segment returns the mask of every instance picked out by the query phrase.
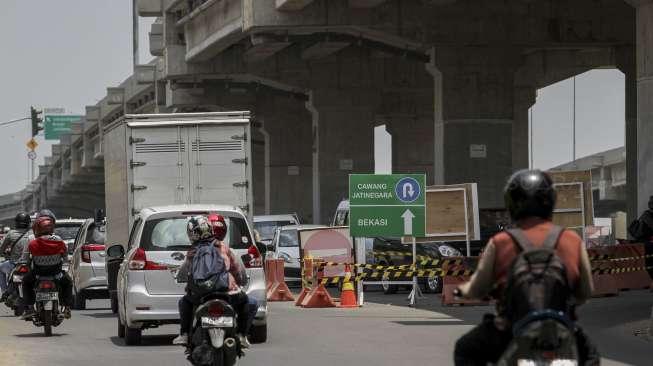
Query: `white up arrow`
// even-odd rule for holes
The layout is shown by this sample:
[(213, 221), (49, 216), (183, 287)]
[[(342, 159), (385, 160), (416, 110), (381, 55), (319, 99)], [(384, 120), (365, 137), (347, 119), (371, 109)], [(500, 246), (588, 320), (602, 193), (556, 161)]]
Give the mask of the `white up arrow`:
[(413, 220), (416, 216), (408, 209), (406, 209), (406, 210), (401, 216), (404, 220), (404, 235), (408, 236), (412, 236), (413, 232)]

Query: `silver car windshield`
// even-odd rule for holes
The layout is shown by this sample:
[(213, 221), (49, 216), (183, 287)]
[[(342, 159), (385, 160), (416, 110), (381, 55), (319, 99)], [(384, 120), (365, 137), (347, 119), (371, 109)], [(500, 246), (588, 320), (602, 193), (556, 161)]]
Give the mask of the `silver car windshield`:
[(279, 247), (299, 247), (298, 232), (297, 230), (293, 229), (291, 230), (285, 230), (280, 233), (279, 242)]
[[(163, 218), (148, 220), (145, 224), (141, 238), (140, 247), (147, 251), (160, 251), (183, 250), (191, 246), (186, 230), (188, 220), (188, 216), (179, 216), (177, 217)], [(244, 219), (240, 218), (226, 217), (228, 231), (225, 240), (233, 249), (243, 249), (249, 247), (252, 242)]]
[(272, 240), (272, 239), (277, 228), (279, 227), (296, 224), (295, 222), (287, 221), (265, 221), (263, 222), (255, 222), (254, 225), (255, 229), (259, 232), (262, 240)]

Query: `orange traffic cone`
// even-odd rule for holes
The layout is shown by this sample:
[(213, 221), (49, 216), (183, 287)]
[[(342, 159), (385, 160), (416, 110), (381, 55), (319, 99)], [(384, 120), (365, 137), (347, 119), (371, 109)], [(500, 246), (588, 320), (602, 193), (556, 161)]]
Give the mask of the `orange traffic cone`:
[(350, 265), (346, 265), (345, 270), (345, 277), (344, 282), (342, 288), (341, 295), (340, 308), (349, 308), (358, 307), (356, 296), (353, 284), (350, 280), (352, 276)]

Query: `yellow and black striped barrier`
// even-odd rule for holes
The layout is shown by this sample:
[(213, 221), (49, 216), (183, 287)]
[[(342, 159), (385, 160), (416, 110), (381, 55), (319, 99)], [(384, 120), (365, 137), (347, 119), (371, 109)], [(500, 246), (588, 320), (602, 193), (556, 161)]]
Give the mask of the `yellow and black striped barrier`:
[(592, 273), (600, 275), (611, 274), (617, 274), (637, 272), (642, 271), (646, 271), (653, 268), (653, 266), (644, 266), (640, 267), (634, 267), (612, 268), (604, 268), (606, 269), (596, 268), (592, 269)]
[(423, 269), (425, 270), (391, 271), (382, 271), (366, 272), (360, 273), (354, 276), (339, 276), (323, 278), (318, 282), (324, 285), (331, 284), (338, 284), (341, 282), (346, 282), (353, 281), (358, 282), (365, 279), (372, 280), (390, 280), (405, 277), (422, 277), (445, 276), (470, 276), (474, 271), (467, 269), (452, 270), (434, 269)]
[[(404, 270), (413, 268), (413, 264), (403, 265), (388, 265), (390, 266), (383, 265), (347, 263), (329, 262), (323, 262), (319, 264), (319, 268), (328, 267), (349, 265), (353, 267), (365, 270), (377, 270), (381, 271), (386, 270)], [(439, 268), (453, 266), (459, 266), (464, 264), (463, 259), (430, 259), (427, 260), (416, 262), (417, 267), (428, 267)]]
[(623, 261), (630, 261), (642, 259), (653, 258), (653, 254), (639, 256), (629, 257), (615, 257), (611, 255), (603, 254), (605, 255), (600, 255), (590, 256), (590, 261), (594, 262), (597, 261), (612, 261), (616, 262)]

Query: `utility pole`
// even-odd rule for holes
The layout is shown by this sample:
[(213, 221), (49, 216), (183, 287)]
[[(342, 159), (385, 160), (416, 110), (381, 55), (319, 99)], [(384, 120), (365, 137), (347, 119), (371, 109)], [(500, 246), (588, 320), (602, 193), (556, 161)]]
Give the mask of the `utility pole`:
[(574, 76), (573, 79), (573, 107), (572, 130), (572, 141), (573, 139), (572, 146), (572, 160), (574, 163), (574, 167), (576, 167), (576, 76)]
[(533, 135), (534, 137), (533, 130), (534, 125), (533, 114), (533, 110), (534, 106), (533, 105), (530, 109), (530, 127), (529, 125), (530, 139), (529, 145), (530, 153), (530, 170), (534, 169), (534, 155), (533, 157), (534, 149), (534, 144)]
[(133, 65), (134, 69), (139, 63), (139, 28), (137, 4), (137, 0), (132, 0), (133, 30), (132, 36), (133, 38)]

